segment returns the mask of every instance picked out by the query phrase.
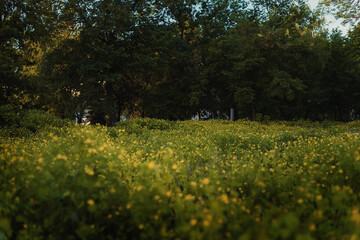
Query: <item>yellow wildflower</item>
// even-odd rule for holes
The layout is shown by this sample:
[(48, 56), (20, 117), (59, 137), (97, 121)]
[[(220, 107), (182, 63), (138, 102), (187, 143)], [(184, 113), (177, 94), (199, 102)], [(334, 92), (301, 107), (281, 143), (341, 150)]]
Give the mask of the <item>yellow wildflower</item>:
[(210, 183), (210, 179), (208, 178), (204, 178), (206, 179), (203, 179), (202, 183), (203, 181), (203, 184), (208, 185)]
[(89, 199), (87, 202), (88, 205), (91, 206), (95, 205), (95, 201), (93, 199)]
[(310, 224), (309, 229), (311, 231), (315, 231), (316, 229), (316, 225), (314, 224)]
[(84, 170), (87, 175), (93, 176), (94, 175), (94, 171), (90, 168), (87, 166), (86, 167), (85, 165)]
[(185, 197), (185, 200), (191, 201), (195, 199), (195, 197), (193, 195), (189, 194), (188, 193)]
[(195, 226), (197, 224), (197, 220), (195, 219), (191, 219), (190, 224), (191, 226)]
[(148, 169), (154, 169), (156, 165), (154, 165), (156, 164), (152, 161), (148, 163)]
[(355, 222), (358, 226), (360, 223), (360, 215), (359, 210), (358, 208), (354, 208), (352, 211), (351, 221)]
[(226, 194), (222, 194), (220, 197), (221, 201), (225, 203), (226, 204), (230, 203), (229, 202), (229, 199), (227, 195)]

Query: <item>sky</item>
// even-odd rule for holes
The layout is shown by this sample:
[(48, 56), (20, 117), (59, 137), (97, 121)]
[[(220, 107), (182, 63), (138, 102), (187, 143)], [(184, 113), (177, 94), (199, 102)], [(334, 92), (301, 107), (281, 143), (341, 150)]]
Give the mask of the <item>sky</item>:
[[(343, 26), (341, 23), (343, 21), (340, 19), (336, 20), (333, 15), (326, 15), (325, 17), (327, 24), (327, 28), (331, 30), (332, 29), (338, 28), (342, 31), (344, 35), (347, 33), (350, 28), (350, 26), (348, 25)], [(311, 8), (311, 9), (315, 9), (317, 6), (320, 0), (310, 0), (308, 1)]]

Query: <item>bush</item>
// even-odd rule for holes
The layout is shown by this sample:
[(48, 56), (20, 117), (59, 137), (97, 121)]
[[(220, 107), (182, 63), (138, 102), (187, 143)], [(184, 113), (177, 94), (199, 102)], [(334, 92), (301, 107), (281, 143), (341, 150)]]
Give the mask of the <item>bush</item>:
[(0, 106), (0, 123), (2, 127), (7, 126), (12, 126), (18, 124), (20, 120), (20, 117), (18, 112), (15, 106), (8, 104), (9, 105)]
[(69, 121), (60, 119), (53, 115), (44, 111), (38, 110), (23, 110), (18, 113), (14, 106), (10, 105), (0, 106), (0, 116), (1, 124), (0, 135), (4, 137), (28, 137), (37, 132), (41, 130), (48, 131), (59, 129), (62, 127), (71, 125)]
[(132, 133), (137, 134), (147, 130), (166, 130), (173, 129), (175, 125), (174, 123), (167, 120), (153, 119), (148, 118), (142, 119), (138, 118), (140, 119), (136, 119), (123, 121), (116, 123), (116, 127), (118, 127), (124, 129), (128, 133)]
[[(37, 134), (32, 133), (31, 141), (27, 138), (8, 139), (0, 137), (0, 239), (204, 239), (356, 239), (360, 234), (360, 187), (358, 183), (360, 175), (360, 160), (359, 121), (325, 128), (319, 124), (310, 128), (291, 126), (285, 122), (278, 124), (272, 122), (268, 125), (244, 121), (233, 123), (217, 121), (199, 121), (169, 122), (150, 119), (124, 121), (116, 127), (74, 125), (60, 128), (47, 125)], [(140, 134), (124, 134), (124, 128), (132, 129)], [(13, 129), (30, 131), (27, 127)], [(170, 130), (158, 130), (166, 126)], [(1, 128), (0, 132), (9, 128)]]
[(0, 128), (0, 136), (5, 137), (11, 137), (9, 138), (16, 137), (29, 137), (35, 134), (28, 129), (24, 127), (17, 127), (11, 126), (13, 127), (6, 126), (2, 128)]
[(49, 113), (39, 110), (28, 110), (23, 112), (21, 117), (20, 126), (26, 128), (34, 133), (42, 129), (47, 126), (58, 127), (62, 127), (69, 124), (66, 120), (64, 120), (60, 119), (53, 115)]

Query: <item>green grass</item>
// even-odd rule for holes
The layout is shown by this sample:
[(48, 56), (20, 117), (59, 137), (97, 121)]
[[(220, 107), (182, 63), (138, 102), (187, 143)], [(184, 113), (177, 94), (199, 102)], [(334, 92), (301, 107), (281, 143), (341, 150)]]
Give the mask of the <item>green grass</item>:
[(9, 133), (9, 129), (0, 130), (0, 239), (315, 239), (360, 239), (360, 122), (347, 123), (273, 122), (265, 124), (247, 121), (174, 122), (146, 119), (139, 119), (120, 123), (114, 128), (98, 126), (76, 126), (69, 124), (62, 127), (47, 126), (23, 137)]

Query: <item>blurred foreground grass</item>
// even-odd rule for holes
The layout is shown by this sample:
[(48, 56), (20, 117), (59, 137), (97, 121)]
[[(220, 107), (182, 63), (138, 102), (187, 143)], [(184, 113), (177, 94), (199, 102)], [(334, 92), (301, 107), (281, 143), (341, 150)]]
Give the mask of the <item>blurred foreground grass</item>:
[(0, 131), (0, 239), (316, 239), (360, 239), (360, 122), (347, 123), (271, 122), (264, 124), (247, 121), (172, 122), (152, 119), (139, 119), (120, 123), (113, 128), (64, 124), (42, 126), (36, 125), (35, 130), (24, 127), (20, 129), (3, 128)]

